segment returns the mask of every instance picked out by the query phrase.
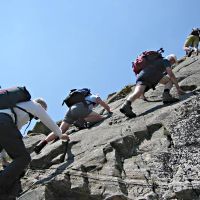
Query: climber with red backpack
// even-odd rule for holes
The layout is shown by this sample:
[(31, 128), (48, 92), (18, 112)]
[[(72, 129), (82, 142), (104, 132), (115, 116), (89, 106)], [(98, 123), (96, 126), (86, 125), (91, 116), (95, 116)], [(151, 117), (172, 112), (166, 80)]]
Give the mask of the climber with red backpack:
[[(163, 58), (162, 55), (163, 51), (164, 52), (163, 48), (161, 48), (157, 51), (146, 51), (139, 55), (133, 63), (132, 61), (132, 67), (134, 74), (135, 72), (136, 77), (137, 77), (140, 71), (146, 66), (147, 66), (148, 63), (153, 63), (151, 62), (159, 60)], [(144, 100), (144, 101), (148, 101), (145, 96), (144, 94), (145, 93), (141, 94), (140, 98)]]
[[(166, 58), (163, 58), (162, 53), (165, 51), (161, 48), (160, 50), (156, 51), (147, 51), (143, 52), (139, 57), (138, 55), (137, 59), (133, 62), (132, 67), (134, 72), (137, 76), (136, 81), (136, 85), (133, 93), (129, 95), (125, 102), (123, 104), (120, 109), (120, 112), (130, 118), (136, 117), (136, 115), (132, 110), (131, 104), (138, 98), (139, 98), (146, 92), (150, 89), (155, 89), (155, 86), (159, 83), (164, 84), (165, 86), (163, 94), (163, 104), (168, 104), (173, 103), (179, 101), (179, 99), (172, 97), (170, 93), (170, 90), (174, 84), (176, 88), (179, 95), (185, 94), (184, 93), (184, 91), (180, 88), (177, 80), (172, 70), (171, 66), (177, 63), (177, 59), (175, 55), (173, 54), (168, 55)], [(167, 73), (168, 76), (164, 75)]]
[[(84, 89), (72, 89), (65, 99), (64, 98), (63, 104), (67, 105), (69, 109), (66, 114), (60, 126), (60, 128), (64, 134), (67, 131), (71, 125), (78, 121), (80, 122), (81, 121), (86, 123), (84, 125), (86, 129), (90, 127), (96, 123), (101, 121), (105, 119), (110, 116), (111, 116), (112, 112), (111, 113), (110, 108), (107, 103), (104, 102), (98, 95), (92, 94), (91, 95), (90, 89), (86, 88), (82, 88)], [(45, 140), (41, 140), (39, 144), (35, 146), (34, 150), (36, 154), (39, 154), (40, 152), (48, 142), (55, 140), (58, 137), (52, 132), (47, 136)], [(93, 111), (93, 108), (98, 105), (100, 105), (108, 112), (107, 116), (104, 116), (97, 113)]]

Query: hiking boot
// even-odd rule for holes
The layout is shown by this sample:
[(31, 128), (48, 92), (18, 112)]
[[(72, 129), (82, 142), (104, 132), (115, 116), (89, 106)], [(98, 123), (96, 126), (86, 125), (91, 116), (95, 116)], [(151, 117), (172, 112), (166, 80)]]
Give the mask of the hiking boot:
[(191, 50), (187, 52), (187, 56), (190, 57), (194, 51), (192, 48)]
[(163, 95), (163, 104), (169, 104), (174, 103), (179, 101), (179, 99), (172, 97), (170, 93), (168, 92), (164, 92)]
[(44, 141), (34, 147), (34, 152), (37, 154), (39, 154), (42, 149), (46, 146), (47, 143), (44, 139)]
[(131, 105), (123, 104), (120, 109), (121, 114), (122, 113), (129, 118), (133, 118), (137, 116), (136, 115), (132, 110), (132, 109)]
[(76, 120), (73, 124), (75, 126), (80, 130), (87, 128), (87, 122), (83, 119), (78, 119), (80, 120)]

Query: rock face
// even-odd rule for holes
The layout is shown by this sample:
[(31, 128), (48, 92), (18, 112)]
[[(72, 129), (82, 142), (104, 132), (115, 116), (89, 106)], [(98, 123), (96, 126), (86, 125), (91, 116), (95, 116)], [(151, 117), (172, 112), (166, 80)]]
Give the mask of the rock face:
[[(61, 162), (61, 158), (67, 144), (58, 141), (45, 147), (41, 154), (37, 155), (31, 153), (32, 161), (29, 169), (22, 181), (25, 193), (18, 199), (23, 200), (94, 200), (184, 200), (196, 200), (200, 199), (200, 108), (200, 57), (194, 56), (180, 63), (174, 70), (181, 86), (187, 93), (180, 97), (181, 101), (172, 105), (163, 105), (161, 97), (163, 86), (158, 85), (154, 91), (150, 90), (146, 94), (148, 102), (138, 99), (132, 106), (138, 117), (132, 119), (128, 119), (119, 112), (119, 108), (134, 86), (127, 86), (120, 92), (110, 95), (108, 101), (110, 106), (114, 113), (111, 117), (89, 129), (71, 132), (71, 140), (68, 145), (67, 152), (64, 162)], [(171, 94), (176, 95), (175, 89), (172, 89)], [(97, 111), (102, 110), (97, 107)]]

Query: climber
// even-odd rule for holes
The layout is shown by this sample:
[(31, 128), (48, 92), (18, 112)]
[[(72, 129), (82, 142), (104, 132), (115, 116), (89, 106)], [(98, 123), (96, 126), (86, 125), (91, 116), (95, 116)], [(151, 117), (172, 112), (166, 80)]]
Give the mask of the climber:
[(200, 39), (200, 30), (197, 28), (193, 28), (191, 33), (190, 34), (187, 38), (184, 44), (183, 49), (185, 52), (186, 50), (186, 54), (189, 58), (191, 56), (194, 51), (197, 55), (198, 53), (198, 47)]
[[(136, 117), (136, 115), (132, 110), (131, 104), (142, 95), (150, 89), (155, 89), (155, 86), (159, 83), (164, 84), (165, 86), (163, 94), (163, 103), (166, 104), (176, 102), (179, 100), (177, 99), (172, 97), (170, 93), (170, 90), (174, 84), (177, 90), (179, 95), (185, 94), (184, 93), (184, 91), (180, 88), (177, 80), (173, 72), (172, 71), (171, 66), (177, 63), (177, 59), (175, 55), (171, 54), (164, 58), (157, 61), (152, 65), (150, 65), (141, 70), (137, 77), (136, 81), (136, 85), (133, 93), (129, 95), (125, 102), (123, 104), (120, 109), (120, 112), (126, 115), (127, 117), (132, 118)], [(168, 73), (167, 77), (164, 73)]]
[[(66, 103), (69, 107), (69, 109), (64, 118), (60, 126), (61, 131), (64, 133), (67, 131), (72, 124), (78, 121), (81, 122), (86, 122), (85, 127), (88, 128), (97, 123), (111, 116), (113, 114), (112, 113), (108, 104), (103, 101), (98, 95), (92, 94), (91, 94), (89, 89), (86, 88), (78, 90), (81, 91), (86, 90), (86, 94), (83, 98), (82, 102), (79, 101), (78, 103), (71, 103), (73, 104), (69, 105)], [(57, 136), (52, 132), (47, 136), (45, 140), (40, 141), (40, 143), (35, 146), (34, 150), (36, 154), (39, 154), (40, 152), (48, 142), (55, 140)], [(93, 108), (97, 106), (97, 105), (101, 105), (108, 113), (107, 116), (103, 116), (93, 111)], [(71, 90), (72, 92), (75, 90)]]
[(29, 121), (31, 114), (35, 119), (39, 119), (51, 130), (60, 138), (65, 140), (69, 137), (65, 134), (64, 135), (54, 121), (49, 117), (49, 116), (45, 110), (47, 109), (47, 104), (42, 98), (38, 98), (38, 99), (17, 103), (15, 108), (11, 109), (0, 109), (0, 132), (1, 130), (0, 139), (0, 153), (4, 149), (12, 160), (9, 164), (5, 166), (4, 170), (0, 174), (0, 199), (15, 199), (15, 197), (19, 195), (19, 190), (21, 185), (20, 183), (20, 179), (25, 169), (28, 165), (30, 163), (31, 159), (30, 155), (26, 149), (22, 139), (22, 136), (20, 132), (21, 127)]

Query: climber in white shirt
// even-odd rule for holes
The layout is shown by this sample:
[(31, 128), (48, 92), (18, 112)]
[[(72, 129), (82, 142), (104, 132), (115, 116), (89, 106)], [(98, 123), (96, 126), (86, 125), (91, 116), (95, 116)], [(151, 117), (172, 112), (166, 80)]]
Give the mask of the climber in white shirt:
[(20, 130), (32, 117), (36, 119), (40, 119), (43, 124), (45, 125), (61, 139), (67, 140), (68, 138), (67, 134), (62, 134), (62, 131), (46, 112), (47, 106), (46, 102), (41, 98), (20, 103), (16, 103), (19, 108), (13, 107), (14, 113), (9, 109), (4, 109), (0, 110), (0, 153), (4, 149), (12, 160), (12, 162), (7, 166), (5, 168), (0, 174), (0, 195), (4, 195), (9, 194), (9, 192), (15, 183), (15, 181), (19, 180), (21, 175), (26, 167), (27, 167), (31, 160), (30, 155), (26, 149), (22, 139), (22, 134), (21, 136)]

